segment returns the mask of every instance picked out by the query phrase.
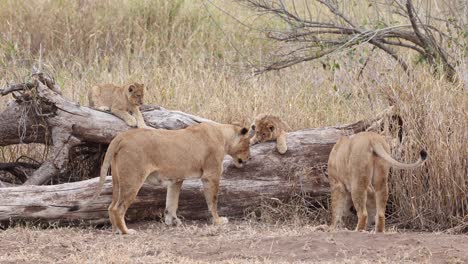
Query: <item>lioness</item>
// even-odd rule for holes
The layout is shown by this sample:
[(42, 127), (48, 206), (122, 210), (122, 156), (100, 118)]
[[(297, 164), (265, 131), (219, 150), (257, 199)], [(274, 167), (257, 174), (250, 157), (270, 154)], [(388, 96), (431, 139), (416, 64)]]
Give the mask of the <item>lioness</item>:
[(142, 115), (138, 107), (143, 104), (144, 95), (145, 89), (144, 84), (134, 83), (133, 83), (122, 86), (118, 86), (111, 84), (96, 85), (89, 90), (88, 97), (90, 107), (95, 107), (100, 110), (105, 111), (109, 111), (113, 114), (122, 119), (131, 127), (148, 128), (145, 123)]
[(401, 163), (395, 160), (389, 155), (390, 151), (389, 145), (379, 134), (372, 132), (362, 132), (352, 136), (340, 138), (333, 148), (330, 154), (328, 164), (328, 172), (331, 188), (332, 210), (332, 228), (337, 228), (341, 223), (343, 215), (348, 213), (352, 202), (357, 212), (358, 218), (357, 231), (361, 231), (365, 229), (367, 225), (368, 208), (371, 215), (375, 214), (375, 232), (384, 232), (385, 226), (385, 212), (388, 195), (388, 188), (387, 179), (390, 166), (405, 169), (414, 168), (423, 164), (427, 157), (426, 150), (420, 150), (420, 157), (418, 161), (412, 164), (407, 164)]
[(264, 142), (269, 141), (276, 140), (277, 149), (280, 154), (284, 154), (287, 150), (286, 136), (287, 132), (291, 130), (288, 124), (277, 116), (268, 115), (264, 114), (260, 114), (255, 118), (254, 122), (251, 126), (251, 133), (254, 135), (251, 139), (251, 144), (253, 145), (259, 142)]
[[(202, 123), (178, 130), (135, 129), (122, 133), (113, 139), (108, 148), (101, 168), (99, 188), (95, 194), (93, 199), (99, 196), (110, 165), (111, 166), (113, 187), (112, 202), (108, 209), (113, 232), (117, 230), (124, 235), (135, 231), (127, 229), (124, 218), (125, 214), (144, 182), (154, 184), (167, 183), (167, 193), (165, 215), (165, 223), (169, 225), (174, 224), (180, 224), (180, 220), (176, 217), (179, 195), (183, 181), (190, 178), (202, 178), (205, 198), (213, 219), (213, 224), (221, 224), (229, 222), (227, 218), (219, 217), (217, 211), (217, 197), (220, 178), (223, 171), (223, 159), (226, 154), (233, 158), (234, 165), (241, 167), (250, 157), (248, 129), (235, 125)], [(76, 206), (70, 210), (78, 210), (80, 206)]]

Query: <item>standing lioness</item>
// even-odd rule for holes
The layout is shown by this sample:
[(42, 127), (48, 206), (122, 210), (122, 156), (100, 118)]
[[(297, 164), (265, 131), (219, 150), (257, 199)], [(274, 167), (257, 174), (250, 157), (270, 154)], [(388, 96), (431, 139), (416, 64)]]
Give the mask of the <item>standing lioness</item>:
[(357, 212), (358, 218), (357, 231), (364, 230), (367, 224), (368, 208), (371, 210), (370, 216), (375, 213), (375, 232), (383, 232), (385, 228), (385, 210), (388, 197), (388, 185), (387, 181), (390, 165), (398, 168), (407, 169), (414, 168), (423, 164), (427, 157), (427, 153), (422, 149), (420, 153), (420, 158), (416, 163), (410, 164), (401, 163), (395, 160), (389, 155), (390, 151), (389, 145), (379, 134), (372, 132), (364, 132), (348, 137), (344, 137), (340, 138), (333, 148), (330, 154), (328, 164), (328, 173), (330, 182), (332, 203), (332, 229), (341, 224), (342, 216), (346, 214), (349, 210), (352, 202)]
[[(112, 202), (108, 209), (113, 231), (117, 228), (123, 235), (133, 231), (128, 229), (125, 223), (124, 216), (145, 181), (152, 184), (167, 183), (167, 192), (165, 218), (166, 224), (179, 224), (180, 222), (176, 215), (180, 190), (184, 180), (188, 178), (201, 178), (208, 208), (212, 215), (214, 224), (227, 223), (227, 218), (219, 217), (217, 211), (217, 197), (220, 178), (223, 170), (223, 159), (226, 154), (232, 157), (235, 165), (239, 167), (250, 158), (248, 130), (239, 126), (231, 125), (202, 123), (179, 130), (171, 130), (141, 129), (131, 130), (120, 134), (112, 140), (105, 156), (101, 170), (99, 188), (94, 197), (99, 195), (105, 180), (109, 166), (111, 166), (113, 187)], [(79, 206), (72, 209), (77, 210)]]
[(90, 106), (105, 111), (110, 111), (111, 113), (125, 121), (130, 127), (149, 128), (145, 123), (142, 114), (139, 109), (139, 106), (143, 104), (145, 89), (144, 84), (134, 83), (133, 83), (122, 86), (118, 86), (111, 84), (96, 85), (89, 90), (88, 97)]

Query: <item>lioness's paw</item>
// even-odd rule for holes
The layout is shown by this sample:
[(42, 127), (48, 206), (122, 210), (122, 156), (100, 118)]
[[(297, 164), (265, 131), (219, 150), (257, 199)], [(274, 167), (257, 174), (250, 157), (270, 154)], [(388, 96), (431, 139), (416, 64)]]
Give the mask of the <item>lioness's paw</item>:
[(228, 223), (229, 222), (228, 218), (224, 217), (219, 217), (218, 219), (214, 220), (214, 224), (217, 225), (223, 225)]
[(133, 229), (128, 229), (127, 233), (126, 234), (130, 235), (138, 233), (137, 232), (137, 231)]
[(168, 216), (166, 216), (165, 219), (165, 224), (169, 226), (176, 225), (174, 226), (178, 226), (182, 224), (182, 221), (176, 217)]

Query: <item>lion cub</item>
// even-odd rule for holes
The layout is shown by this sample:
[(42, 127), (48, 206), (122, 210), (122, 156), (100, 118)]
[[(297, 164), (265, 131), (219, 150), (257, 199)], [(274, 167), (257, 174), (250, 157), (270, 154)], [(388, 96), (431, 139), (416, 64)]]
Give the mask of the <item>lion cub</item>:
[(143, 101), (145, 89), (144, 84), (134, 83), (133, 83), (122, 86), (118, 86), (111, 84), (103, 84), (92, 87), (88, 94), (89, 102), (90, 107), (95, 107), (100, 110), (105, 111), (110, 111), (111, 113), (125, 121), (130, 127), (147, 128), (142, 115), (138, 107), (143, 104)]
[(291, 130), (288, 124), (277, 116), (268, 115), (264, 114), (260, 114), (255, 118), (254, 122), (251, 126), (251, 130), (250, 133), (254, 134), (251, 140), (251, 144), (253, 145), (259, 142), (264, 142), (269, 141), (276, 140), (276, 145), (277, 149), (280, 154), (284, 154), (287, 150), (286, 136), (287, 132)]
[(390, 147), (383, 137), (376, 133), (372, 132), (362, 132), (352, 136), (340, 138), (333, 148), (330, 154), (328, 164), (328, 172), (331, 190), (332, 208), (332, 228), (334, 229), (341, 225), (342, 216), (348, 213), (352, 203), (357, 211), (358, 218), (357, 231), (362, 231), (367, 227), (368, 209), (370, 217), (375, 215), (375, 232), (384, 232), (385, 226), (385, 212), (388, 195), (388, 185), (387, 180), (390, 166), (402, 169), (409, 169), (417, 167), (423, 164), (427, 157), (426, 150), (420, 150), (420, 157), (418, 161), (412, 164), (407, 164), (401, 163), (395, 160), (389, 155), (390, 151)]

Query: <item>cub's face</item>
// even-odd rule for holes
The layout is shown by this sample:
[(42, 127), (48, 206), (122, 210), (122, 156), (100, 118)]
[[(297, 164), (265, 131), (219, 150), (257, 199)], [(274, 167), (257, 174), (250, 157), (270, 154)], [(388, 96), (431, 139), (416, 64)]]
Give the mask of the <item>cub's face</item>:
[(144, 96), (145, 90), (144, 84), (134, 83), (127, 85), (126, 90), (127, 88), (127, 96), (130, 103), (130, 104), (135, 105), (142, 105), (143, 103)]
[(250, 159), (250, 138), (248, 134), (248, 129), (244, 127), (237, 127), (236, 125), (236, 130), (237, 136), (233, 145), (231, 146), (230, 151), (228, 154), (233, 158), (234, 165), (239, 168), (243, 166), (246, 161)]
[(254, 133), (256, 141), (259, 142), (264, 142), (269, 141), (274, 139), (274, 135), (276, 129), (273, 123), (269, 122), (258, 122), (257, 124), (253, 124), (251, 128)]

